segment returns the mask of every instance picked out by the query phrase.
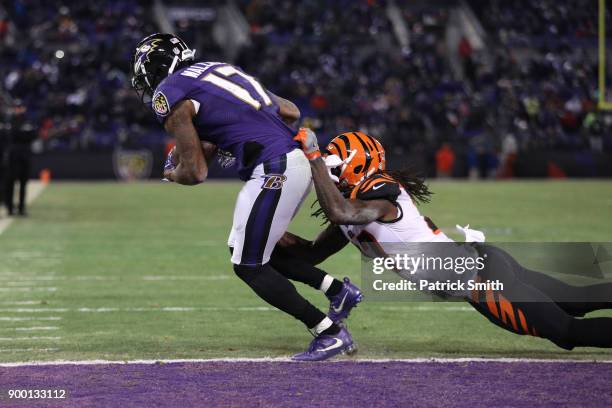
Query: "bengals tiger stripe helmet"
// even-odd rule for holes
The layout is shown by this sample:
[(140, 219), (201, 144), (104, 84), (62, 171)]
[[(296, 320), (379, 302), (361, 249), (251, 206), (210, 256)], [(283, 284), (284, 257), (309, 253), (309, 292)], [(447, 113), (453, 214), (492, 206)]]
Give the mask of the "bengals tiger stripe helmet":
[(332, 139), (326, 148), (329, 156), (334, 155), (339, 157), (338, 166), (330, 170), (331, 174), (337, 178), (337, 182), (341, 190), (346, 190), (354, 187), (363, 181), (364, 179), (377, 172), (385, 170), (385, 151), (381, 144), (377, 139), (362, 132), (349, 132), (341, 134)]

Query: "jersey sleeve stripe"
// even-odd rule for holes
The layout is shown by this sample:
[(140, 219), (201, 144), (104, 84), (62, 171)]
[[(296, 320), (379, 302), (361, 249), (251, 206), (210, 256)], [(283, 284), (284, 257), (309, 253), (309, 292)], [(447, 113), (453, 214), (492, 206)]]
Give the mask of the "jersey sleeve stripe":
[(372, 183), (360, 191), (365, 192), (366, 192), (372, 189), (373, 188), (377, 185), (382, 185), (386, 183), (386, 181), (378, 179), (379, 180), (376, 180)]
[(367, 191), (369, 189), (370, 185), (374, 184), (377, 180), (376, 177), (373, 177), (373, 178), (366, 180), (360, 187), (359, 185), (359, 190), (363, 191)]
[(384, 184), (387, 183), (396, 183), (393, 179), (385, 177), (380, 176), (376, 176), (362, 185), (361, 191), (364, 192), (368, 191), (376, 185), (380, 183)]

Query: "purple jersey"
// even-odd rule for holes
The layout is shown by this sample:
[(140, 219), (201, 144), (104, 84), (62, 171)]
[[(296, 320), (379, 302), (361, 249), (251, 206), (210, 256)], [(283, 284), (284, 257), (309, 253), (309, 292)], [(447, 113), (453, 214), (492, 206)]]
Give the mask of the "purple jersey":
[(279, 107), (273, 98), (256, 79), (230, 64), (214, 62), (200, 62), (177, 71), (163, 80), (156, 89), (152, 101), (152, 107), (161, 123), (179, 101), (188, 99), (192, 100), (197, 112), (194, 123), (201, 140), (209, 141), (236, 157), (240, 177), (246, 180), (250, 177), (254, 167), (265, 161), (289, 152), (300, 145), (293, 140), (296, 130), (285, 124), (279, 114)]

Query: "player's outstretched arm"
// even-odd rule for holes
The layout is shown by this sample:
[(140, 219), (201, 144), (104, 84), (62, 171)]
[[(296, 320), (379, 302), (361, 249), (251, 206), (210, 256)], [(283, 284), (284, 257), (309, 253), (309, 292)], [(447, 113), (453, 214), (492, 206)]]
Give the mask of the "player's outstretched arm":
[(276, 245), (282, 248), (292, 256), (308, 262), (313, 265), (317, 265), (325, 260), (332, 255), (338, 252), (348, 244), (348, 240), (337, 225), (329, 225), (326, 229), (321, 232), (314, 241), (310, 241), (287, 231)]
[(274, 94), (270, 93), (275, 100), (279, 106), (279, 114), (287, 124), (292, 124), (299, 120), (301, 116), (301, 114), (297, 106), (292, 102), (286, 99), (280, 97)]
[(324, 162), (320, 157), (310, 161), (313, 179), (318, 200), (325, 214), (331, 223), (338, 225), (366, 224), (378, 220), (392, 219), (396, 218), (397, 209), (393, 204), (386, 200), (370, 200), (346, 199), (340, 192), (328, 175), (328, 171)]
[(301, 143), (302, 149), (310, 162), (314, 184), (318, 200), (325, 214), (331, 223), (339, 225), (366, 224), (378, 220), (391, 220), (397, 217), (397, 208), (390, 202), (386, 200), (371, 200), (345, 199), (329, 176), (327, 168), (321, 157), (316, 136), (310, 129), (301, 128), (295, 139)]
[(165, 177), (172, 181), (186, 185), (193, 185), (201, 183), (206, 179), (208, 170), (206, 162), (204, 147), (201, 143), (196, 130), (193, 124), (193, 118), (196, 114), (192, 101), (185, 100), (176, 105), (172, 110), (165, 122), (165, 128), (168, 133), (176, 139), (176, 158), (177, 164), (175, 168), (164, 173)]

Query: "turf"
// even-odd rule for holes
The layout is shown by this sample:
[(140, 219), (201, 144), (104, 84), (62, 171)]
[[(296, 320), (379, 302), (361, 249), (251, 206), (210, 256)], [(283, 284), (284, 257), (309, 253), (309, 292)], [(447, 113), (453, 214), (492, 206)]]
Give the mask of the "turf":
[[(266, 307), (232, 272), (226, 242), (239, 183), (213, 182), (192, 188), (156, 183), (52, 183), (32, 206), (29, 218), (17, 220), (0, 238), (0, 362), (40, 360), (132, 359), (285, 356), (304, 350), (311, 337), (298, 322)], [(490, 241), (609, 241), (612, 236), (612, 183), (587, 181), (533, 182), (431, 183), (435, 199), (421, 210), (447, 231), (457, 223), (482, 228)], [(397, 358), (437, 356), (450, 357), (473, 356), (593, 359), (612, 360), (612, 351), (589, 349), (566, 352), (541, 339), (510, 334), (488, 323), (485, 318), (456, 303), (417, 304), (408, 302), (365, 302), (352, 315), (348, 324), (360, 349), (358, 356)], [(323, 268), (339, 277), (345, 275), (359, 281), (360, 262), (357, 250), (350, 247), (325, 263)], [(310, 218), (307, 205), (292, 224), (291, 231), (313, 238), (321, 222)], [(298, 283), (299, 290), (320, 307), (327, 307), (323, 295)], [(57, 320), (35, 320), (50, 317)]]

